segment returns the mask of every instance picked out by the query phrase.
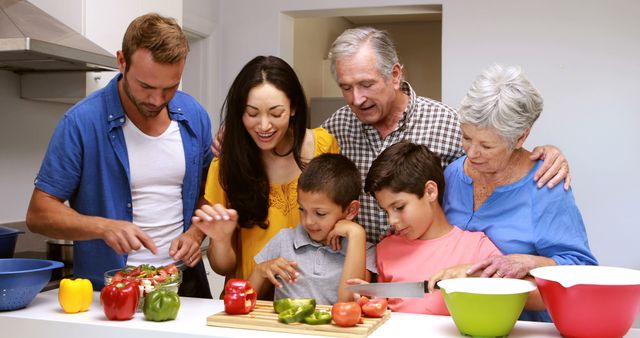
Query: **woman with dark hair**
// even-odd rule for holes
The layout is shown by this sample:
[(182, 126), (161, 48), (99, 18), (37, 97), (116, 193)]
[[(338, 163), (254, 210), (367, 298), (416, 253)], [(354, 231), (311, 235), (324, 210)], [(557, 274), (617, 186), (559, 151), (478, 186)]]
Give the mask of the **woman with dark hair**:
[(283, 60), (274, 56), (258, 56), (245, 65), (231, 85), (222, 110), (224, 115), (224, 137), (221, 154), (210, 166), (205, 191), (205, 198), (208, 203), (196, 211), (193, 223), (210, 238), (208, 257), (214, 272), (229, 277), (248, 278), (255, 264), (254, 257), (281, 228), (294, 228), (299, 222), (297, 195), (297, 180), (304, 165), (317, 155), (324, 153), (339, 153), (339, 147), (335, 138), (324, 129), (307, 129), (308, 106), (303, 89), (293, 69)]

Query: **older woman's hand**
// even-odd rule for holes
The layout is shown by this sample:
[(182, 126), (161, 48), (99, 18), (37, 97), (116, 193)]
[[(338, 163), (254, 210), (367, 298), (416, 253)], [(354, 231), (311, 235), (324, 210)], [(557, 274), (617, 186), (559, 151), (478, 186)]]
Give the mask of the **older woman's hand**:
[(499, 256), (492, 256), (477, 263), (472, 265), (467, 271), (467, 275), (479, 275), (481, 277), (497, 277), (501, 278), (505, 277), (510, 278), (522, 278), (528, 275), (530, 270), (536, 267), (536, 256), (521, 254), (509, 254), (511, 255)]
[(547, 145), (543, 146), (539, 146), (534, 148), (530, 156), (530, 160), (537, 160), (542, 159), (544, 161), (540, 168), (534, 173), (534, 178), (538, 183), (538, 187), (542, 187), (546, 184), (549, 189), (552, 188), (563, 180), (565, 180), (564, 189), (568, 190), (570, 186), (571, 180), (568, 161), (559, 149), (552, 145)]

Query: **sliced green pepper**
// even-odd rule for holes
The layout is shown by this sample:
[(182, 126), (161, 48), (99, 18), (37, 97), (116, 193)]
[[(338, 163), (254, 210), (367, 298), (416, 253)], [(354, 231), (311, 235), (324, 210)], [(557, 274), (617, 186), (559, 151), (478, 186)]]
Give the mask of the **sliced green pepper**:
[(314, 325), (318, 325), (327, 324), (331, 323), (332, 317), (332, 316), (329, 312), (323, 311), (316, 311), (312, 314), (304, 318), (304, 322), (307, 324)]
[(281, 313), (292, 308), (296, 308), (305, 305), (311, 304), (315, 308), (316, 303), (315, 299), (311, 298), (294, 299), (290, 298), (285, 298), (279, 299), (273, 302), (274, 311), (277, 313)]
[(143, 312), (146, 319), (150, 321), (161, 321), (174, 320), (177, 316), (180, 305), (180, 299), (176, 292), (165, 289), (158, 289), (146, 294), (143, 306)]
[(289, 324), (289, 323), (302, 322), (305, 320), (303, 319), (314, 313), (315, 309), (315, 300), (313, 304), (307, 304), (300, 306), (291, 308), (280, 313), (278, 316), (279, 321)]

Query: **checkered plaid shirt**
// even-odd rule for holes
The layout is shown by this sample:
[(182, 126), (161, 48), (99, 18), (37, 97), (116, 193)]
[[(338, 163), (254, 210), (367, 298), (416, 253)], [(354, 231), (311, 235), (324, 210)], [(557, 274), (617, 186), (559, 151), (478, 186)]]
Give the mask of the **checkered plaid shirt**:
[[(363, 182), (372, 163), (379, 154), (389, 146), (403, 140), (425, 145), (440, 157), (444, 167), (464, 154), (461, 145), (461, 135), (458, 117), (454, 109), (440, 102), (423, 97), (419, 97), (407, 82), (403, 82), (402, 89), (410, 98), (407, 108), (396, 129), (383, 140), (375, 128), (360, 122), (349, 106), (344, 106), (334, 113), (322, 126), (336, 137), (341, 148), (342, 153), (353, 161), (360, 171)], [(368, 241), (376, 244), (390, 229), (386, 214), (378, 205), (374, 198), (368, 194), (362, 193), (360, 197), (361, 206), (357, 221), (365, 227)]]

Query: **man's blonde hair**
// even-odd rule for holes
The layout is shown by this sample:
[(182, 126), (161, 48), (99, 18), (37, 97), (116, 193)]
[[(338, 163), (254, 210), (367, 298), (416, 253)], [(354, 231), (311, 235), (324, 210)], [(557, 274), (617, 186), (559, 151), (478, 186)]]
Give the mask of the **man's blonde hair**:
[(133, 20), (128, 27), (125, 33), (122, 44), (122, 52), (124, 56), (126, 64), (125, 73), (131, 65), (131, 58), (134, 52), (139, 49), (146, 49), (150, 51), (155, 62), (160, 63), (173, 64), (185, 59), (189, 51), (188, 40), (180, 27), (173, 18), (164, 17), (156, 13), (150, 13), (141, 16)]

